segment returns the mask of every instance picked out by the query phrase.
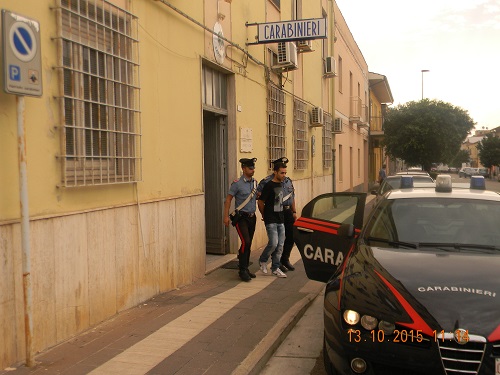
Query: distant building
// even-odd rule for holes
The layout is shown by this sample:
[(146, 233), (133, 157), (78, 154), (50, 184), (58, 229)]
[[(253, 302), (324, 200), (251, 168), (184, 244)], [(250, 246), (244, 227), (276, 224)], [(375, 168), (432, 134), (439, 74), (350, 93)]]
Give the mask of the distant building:
[(473, 136), (469, 137), (463, 142), (461, 146), (461, 150), (466, 150), (469, 152), (470, 158), (470, 166), (472, 167), (483, 168), (485, 167), (480, 163), (477, 146), (477, 143), (481, 141), (484, 137), (484, 135), (479, 135), (481, 136)]

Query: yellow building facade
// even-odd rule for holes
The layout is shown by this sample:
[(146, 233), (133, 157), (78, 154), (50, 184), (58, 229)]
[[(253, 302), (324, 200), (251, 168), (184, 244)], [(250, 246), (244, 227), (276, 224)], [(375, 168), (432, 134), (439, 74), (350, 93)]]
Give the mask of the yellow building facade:
[[(270, 173), (270, 162), (282, 156), (289, 157), (288, 174), (294, 181), (298, 209), (316, 195), (333, 191), (368, 190), (368, 115), (369, 93), (367, 66), (333, 0), (197, 0), (193, 1), (171, 0), (0, 0), (0, 8), (39, 22), (43, 94), (39, 97), (25, 96), (24, 118), (29, 209), (29, 284), (23, 288), (23, 254), (18, 153), (17, 128), (19, 113), (16, 95), (0, 92), (0, 255), (0, 328), (0, 369), (26, 360), (28, 349), (38, 353), (156, 295), (193, 282), (205, 274), (206, 254), (236, 254), (239, 246), (236, 231), (223, 225), (223, 202), (231, 182), (240, 175), (239, 158), (257, 157), (255, 177), (259, 180)], [(255, 44), (259, 23), (326, 18), (327, 37), (291, 42)], [(255, 251), (267, 242), (264, 225), (258, 226), (252, 247)], [(29, 290), (32, 297), (28, 305), (33, 331), (26, 332), (24, 290)]]

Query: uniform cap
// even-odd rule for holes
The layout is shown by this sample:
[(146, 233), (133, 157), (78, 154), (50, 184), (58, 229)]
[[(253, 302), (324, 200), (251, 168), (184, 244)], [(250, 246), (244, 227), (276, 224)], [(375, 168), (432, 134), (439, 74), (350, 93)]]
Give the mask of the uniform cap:
[(257, 160), (257, 158), (243, 158), (238, 161), (240, 162), (242, 167), (255, 167), (255, 163)]
[(277, 159), (271, 162), (274, 164), (283, 163), (283, 164), (287, 164), (289, 162), (288, 158), (284, 157), (280, 157), (282, 158)]

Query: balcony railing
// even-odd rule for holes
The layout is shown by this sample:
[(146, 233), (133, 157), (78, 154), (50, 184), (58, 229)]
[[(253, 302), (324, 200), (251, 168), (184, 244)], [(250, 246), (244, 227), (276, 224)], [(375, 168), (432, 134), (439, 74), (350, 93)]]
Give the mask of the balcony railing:
[(363, 104), (362, 99), (359, 97), (351, 97), (350, 108), (350, 113), (349, 120), (352, 122), (366, 123), (368, 118), (368, 108), (367, 106)]
[(375, 133), (381, 134), (384, 131), (383, 126), (383, 117), (381, 116), (371, 116), (370, 121), (370, 129), (372, 134)]

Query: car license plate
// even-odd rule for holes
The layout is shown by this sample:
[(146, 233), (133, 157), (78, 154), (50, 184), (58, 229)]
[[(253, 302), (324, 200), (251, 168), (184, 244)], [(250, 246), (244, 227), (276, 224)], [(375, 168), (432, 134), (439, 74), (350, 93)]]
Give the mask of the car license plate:
[(496, 358), (495, 361), (495, 375), (500, 375), (500, 358)]

